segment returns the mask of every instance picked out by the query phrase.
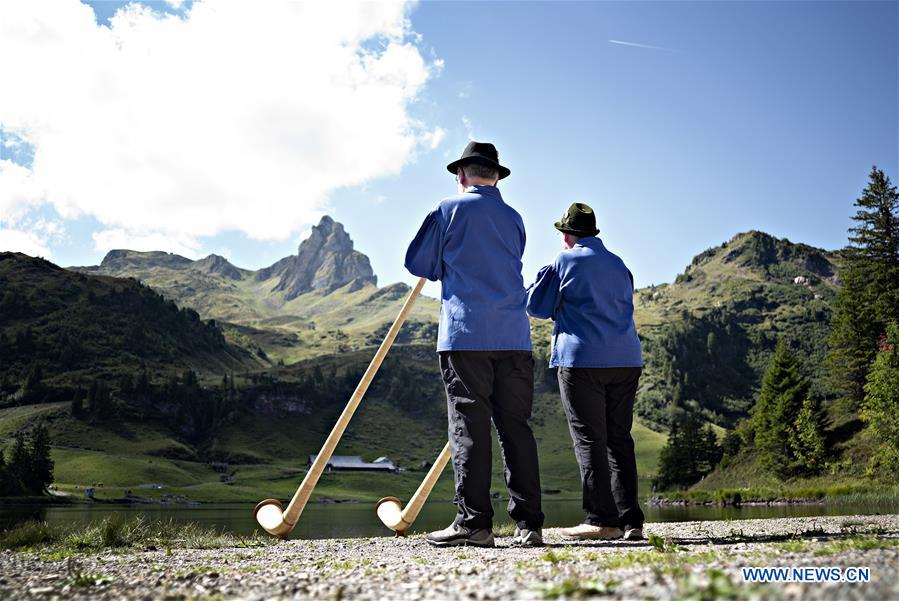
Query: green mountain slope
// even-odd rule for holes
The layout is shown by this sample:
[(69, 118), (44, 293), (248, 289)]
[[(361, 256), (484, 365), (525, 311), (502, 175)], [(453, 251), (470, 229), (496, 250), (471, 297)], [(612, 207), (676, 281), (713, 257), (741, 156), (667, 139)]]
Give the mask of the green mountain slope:
[(202, 319), (195, 311), (178, 307), (151, 289), (132, 280), (80, 274), (56, 266), (44, 260), (17, 253), (0, 252), (0, 402), (25, 403), (29, 376), (31, 387), (43, 386), (52, 397), (54, 389), (84, 378), (100, 375), (111, 379), (123, 373), (133, 373), (140, 366), (158, 374), (187, 369), (220, 373), (230, 370), (256, 369), (262, 364), (243, 349), (228, 342), (219, 327)]
[(673, 413), (688, 407), (700, 410), (711, 422), (727, 427), (747, 412), (754, 402), (764, 369), (779, 338), (785, 338), (804, 360), (804, 372), (812, 378), (815, 395), (826, 395), (824, 360), (831, 308), (839, 283), (833, 253), (754, 231), (737, 235), (728, 242), (697, 255), (674, 283), (640, 289), (635, 293), (635, 318), (644, 346), (645, 371), (637, 406), (638, 414), (652, 421), (665, 424)]

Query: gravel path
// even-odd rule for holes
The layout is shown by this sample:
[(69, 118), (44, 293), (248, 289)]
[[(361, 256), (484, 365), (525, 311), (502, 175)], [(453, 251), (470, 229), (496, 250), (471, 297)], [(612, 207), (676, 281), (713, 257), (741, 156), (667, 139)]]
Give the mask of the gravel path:
[[(854, 516), (647, 524), (646, 533), (664, 538), (658, 549), (648, 542), (566, 542), (555, 529), (544, 532), (548, 546), (538, 549), (511, 548), (509, 537), (498, 538), (496, 549), (459, 548), (434, 549), (422, 537), (291, 541), (260, 547), (205, 550), (152, 550), (59, 557), (32, 552), (0, 552), (0, 599), (183, 599), (194, 598), (233, 599), (511, 599), (576, 598), (596, 595), (625, 599), (801, 598), (806, 599), (899, 599), (899, 515)], [(746, 566), (869, 566), (870, 583), (744, 584), (740, 568)]]

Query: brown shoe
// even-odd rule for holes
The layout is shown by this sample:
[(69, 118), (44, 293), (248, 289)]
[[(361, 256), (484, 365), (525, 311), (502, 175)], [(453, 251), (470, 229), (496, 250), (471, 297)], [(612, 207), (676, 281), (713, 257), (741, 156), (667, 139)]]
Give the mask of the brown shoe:
[(619, 539), (623, 537), (624, 532), (620, 527), (598, 526), (584, 523), (573, 527), (561, 529), (561, 533), (564, 538), (583, 540), (608, 540)]
[(623, 537), (624, 541), (625, 540), (633, 541), (644, 540), (644, 536), (642, 528), (638, 527), (625, 527)]

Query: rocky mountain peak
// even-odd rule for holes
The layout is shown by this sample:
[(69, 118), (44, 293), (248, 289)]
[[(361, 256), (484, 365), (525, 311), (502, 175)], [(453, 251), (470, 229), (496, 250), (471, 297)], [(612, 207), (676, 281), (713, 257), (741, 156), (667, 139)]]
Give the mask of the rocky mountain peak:
[(190, 259), (176, 254), (160, 251), (138, 251), (122, 249), (114, 249), (107, 252), (99, 267), (101, 271), (111, 272), (137, 268), (165, 267), (170, 268), (180, 268), (185, 267), (193, 263)]
[(206, 257), (195, 262), (191, 265), (191, 269), (205, 273), (218, 274), (233, 280), (238, 280), (242, 279), (242, 274), (235, 266), (222, 256), (215, 254), (211, 254)]
[(717, 269), (734, 270), (750, 270), (763, 274), (767, 277), (778, 277), (788, 279), (799, 276), (813, 276), (837, 283), (834, 253), (802, 243), (794, 243), (785, 238), (781, 239), (761, 231), (753, 230), (736, 235), (721, 245), (710, 248), (694, 257), (684, 274), (694, 273), (714, 263), (718, 265)]
[(299, 246), (297, 255), (284, 258), (273, 265), (258, 272), (256, 278), (262, 280), (280, 277), (272, 291), (285, 291), (287, 301), (310, 291), (329, 292), (350, 284), (350, 290), (357, 290), (368, 283), (377, 284), (377, 279), (374, 274), (367, 256), (355, 250), (353, 243), (342, 224), (327, 216), (322, 217), (318, 225), (313, 228), (310, 234)]

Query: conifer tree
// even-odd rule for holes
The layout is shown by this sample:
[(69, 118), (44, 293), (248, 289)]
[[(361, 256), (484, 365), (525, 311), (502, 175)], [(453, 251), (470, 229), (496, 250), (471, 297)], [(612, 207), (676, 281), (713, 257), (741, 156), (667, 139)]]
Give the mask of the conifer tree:
[(870, 174), (868, 185), (854, 204), (859, 209), (853, 218), (856, 225), (850, 229), (849, 245), (842, 251), (840, 276), (843, 284), (835, 302), (828, 359), (833, 372), (835, 389), (857, 406), (863, 398), (867, 373), (876, 353), (879, 339), (885, 333), (887, 324), (899, 320), (899, 194), (883, 171), (874, 166)]
[(808, 395), (804, 400), (798, 413), (795, 425), (791, 430), (790, 444), (797, 463), (797, 471), (809, 474), (817, 472), (823, 468), (826, 457), (826, 444), (824, 432), (825, 418), (819, 401)]
[(150, 387), (149, 376), (147, 369), (144, 366), (138, 373), (137, 377), (135, 380), (135, 388), (136, 392), (140, 394), (144, 394), (148, 392)]
[(708, 425), (703, 428), (698, 417), (692, 413), (686, 412), (672, 422), (667, 443), (660, 453), (658, 485), (663, 489), (684, 488), (696, 483), (716, 467), (721, 457), (721, 450), (713, 429)]
[(10, 478), (8, 472), (8, 468), (3, 450), (4, 449), (0, 448), (0, 497), (12, 496), (14, 494), (10, 485)]
[(37, 390), (41, 387), (43, 377), (43, 373), (40, 364), (35, 361), (31, 366), (24, 384), (24, 389), (29, 392)]
[(30, 461), (30, 456), (25, 441), (25, 432), (20, 430), (16, 433), (12, 451), (7, 468), (7, 473), (10, 491), (13, 496), (27, 494), (25, 483)]
[(793, 437), (792, 431), (803, 404), (809, 393), (810, 385), (800, 374), (798, 361), (782, 339), (778, 344), (764, 376), (759, 399), (752, 411), (752, 423), (755, 435), (754, 442), (759, 455), (760, 464), (767, 470), (781, 477), (789, 476), (795, 468), (795, 456), (791, 444)]
[(866, 393), (861, 414), (862, 419), (866, 422), (878, 446), (871, 460), (870, 467), (872, 471), (893, 475), (899, 467), (899, 324), (893, 322), (888, 328), (887, 335), (881, 344), (881, 349), (871, 368), (865, 388)]
[(31, 434), (31, 442), (29, 450), (29, 470), (25, 483), (29, 492), (33, 494), (43, 493), (53, 480), (53, 473), (54, 463), (50, 454), (50, 447), (49, 434), (45, 424), (39, 423), (33, 430)]
[(84, 412), (84, 407), (83, 402), (82, 393), (81, 389), (76, 389), (73, 395), (71, 403), (71, 415), (74, 417), (81, 417)]

